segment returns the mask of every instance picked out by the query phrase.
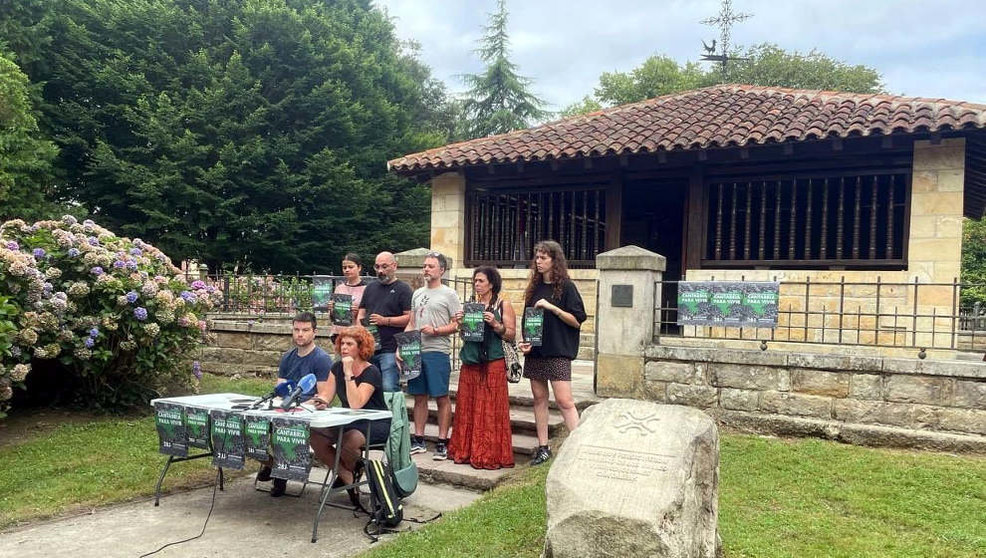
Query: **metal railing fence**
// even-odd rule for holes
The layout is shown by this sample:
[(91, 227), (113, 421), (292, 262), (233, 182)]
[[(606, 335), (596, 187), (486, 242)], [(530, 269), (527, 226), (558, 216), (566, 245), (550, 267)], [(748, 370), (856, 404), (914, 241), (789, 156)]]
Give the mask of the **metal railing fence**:
[(956, 279), (950, 283), (885, 282), (879, 277), (873, 282), (847, 281), (844, 277), (837, 281), (780, 281), (776, 324), (775, 328), (707, 325), (678, 325), (677, 293), (679, 281), (658, 281), (655, 286), (658, 293), (654, 306), (654, 341), (658, 343), (661, 336), (756, 341), (765, 349), (764, 342), (779, 341), (804, 343), (911, 348), (932, 349), (983, 350), (986, 346), (986, 304), (978, 300), (986, 284), (962, 283)]

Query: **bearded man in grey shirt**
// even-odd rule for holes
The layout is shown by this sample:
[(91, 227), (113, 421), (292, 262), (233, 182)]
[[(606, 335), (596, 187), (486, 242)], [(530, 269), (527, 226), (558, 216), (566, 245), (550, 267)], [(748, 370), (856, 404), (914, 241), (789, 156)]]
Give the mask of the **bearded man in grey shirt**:
[(441, 279), (447, 268), (447, 258), (438, 252), (431, 252), (425, 256), (422, 272), (426, 285), (413, 292), (411, 318), (405, 331), (417, 330), (421, 331), (421, 352), (422, 372), (418, 377), (408, 380), (407, 393), (414, 396), (414, 407), (413, 411), (414, 433), (411, 442), (411, 454), (427, 452), (424, 440), (424, 430), (428, 415), (428, 397), (435, 398), (438, 409), (439, 440), (436, 444), (433, 456), (435, 460), (447, 460), (448, 435), (452, 420), (451, 405), (449, 395), (451, 336), (458, 330), (458, 324), (453, 318), (461, 310), (461, 304), (454, 290), (442, 284)]

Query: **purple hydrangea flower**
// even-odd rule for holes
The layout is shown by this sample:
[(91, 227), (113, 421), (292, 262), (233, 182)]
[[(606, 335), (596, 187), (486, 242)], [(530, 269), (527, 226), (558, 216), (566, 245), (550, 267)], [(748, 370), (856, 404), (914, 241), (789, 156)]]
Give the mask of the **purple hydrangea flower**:
[(138, 297), (138, 293), (134, 291), (131, 291), (126, 294), (127, 301), (132, 304), (137, 301)]
[(196, 280), (191, 284), (191, 288), (195, 289), (197, 290), (206, 288), (206, 284), (202, 281), (200, 280)]
[(125, 268), (126, 262), (119, 260), (117, 260), (113, 262), (113, 267), (117, 269)]
[(206, 292), (211, 293), (215, 292), (216, 290), (217, 289), (213, 286), (210, 285), (206, 287)]
[(86, 348), (91, 348), (93, 347), (95, 343), (94, 339), (90, 337), (85, 339), (84, 344)]
[(39, 260), (45, 257), (46, 253), (45, 249), (39, 248), (35, 248), (32, 252), (34, 257)]
[(138, 265), (136, 261), (130, 260), (125, 263), (125, 265), (128, 270), (135, 271), (138, 269)]
[(142, 307), (138, 307), (134, 309), (134, 317), (139, 321), (145, 321), (148, 316), (148, 312), (146, 308)]
[(87, 240), (90, 245), (93, 246), (97, 246), (99, 245), (99, 241), (97, 237), (90, 236)]
[(53, 290), (53, 285), (49, 282), (45, 282), (43, 285), (43, 292), (46, 294), (50, 294)]
[(92, 339), (93, 338), (97, 337), (99, 334), (99, 329), (95, 327), (94, 327), (89, 330), (89, 335)]
[(193, 303), (197, 300), (195, 294), (189, 291), (182, 291), (180, 295), (182, 299), (189, 303)]
[(201, 365), (199, 361), (193, 361), (192, 366), (192, 373), (197, 379), (201, 379), (202, 375)]
[(99, 266), (94, 266), (96, 267), (91, 268), (90, 272), (94, 275), (98, 276), (103, 274), (104, 272), (103, 268)]
[(67, 253), (68, 253), (68, 256), (73, 258), (79, 256), (80, 253), (78, 249), (74, 248), (70, 248)]
[(136, 248), (133, 248), (129, 251), (130, 255), (134, 256), (138, 256), (142, 255), (142, 250), (139, 248), (134, 247)]
[(19, 249), (19, 245), (17, 242), (13, 241), (8, 241), (5, 245), (7, 249), (14, 251), (18, 251)]

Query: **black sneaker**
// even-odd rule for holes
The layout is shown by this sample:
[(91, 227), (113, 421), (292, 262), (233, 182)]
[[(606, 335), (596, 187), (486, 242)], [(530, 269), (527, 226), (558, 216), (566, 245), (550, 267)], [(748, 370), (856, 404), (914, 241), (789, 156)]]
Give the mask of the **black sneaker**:
[(433, 460), (439, 461), (447, 459), (447, 446), (448, 440), (439, 439), (435, 446), (435, 449), (433, 453)]
[(270, 492), (270, 497), (280, 497), (284, 495), (286, 491), (287, 481), (284, 479), (274, 478)]
[(535, 453), (533, 458), (530, 462), (530, 466), (536, 466), (541, 464), (549, 460), (552, 456), (551, 452), (548, 446), (539, 446)]
[(271, 467), (267, 466), (263, 466), (259, 471), (256, 476), (256, 480), (262, 482), (268, 482), (272, 479), (271, 475), (272, 471)]
[(416, 436), (412, 435), (411, 440), (410, 455), (427, 452), (427, 448), (425, 444), (424, 438), (421, 436)]

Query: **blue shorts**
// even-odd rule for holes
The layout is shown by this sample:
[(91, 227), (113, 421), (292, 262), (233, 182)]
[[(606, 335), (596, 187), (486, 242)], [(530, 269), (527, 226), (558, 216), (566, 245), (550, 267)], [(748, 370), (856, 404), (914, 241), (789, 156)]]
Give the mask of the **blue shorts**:
[(370, 362), (376, 366), (381, 371), (383, 390), (386, 392), (392, 392), (399, 391), (399, 373), (394, 352), (380, 352), (371, 357)]
[(407, 393), (411, 395), (428, 395), (432, 397), (448, 396), (451, 371), (450, 355), (440, 352), (421, 352), (422, 370), (420, 375), (408, 381)]

